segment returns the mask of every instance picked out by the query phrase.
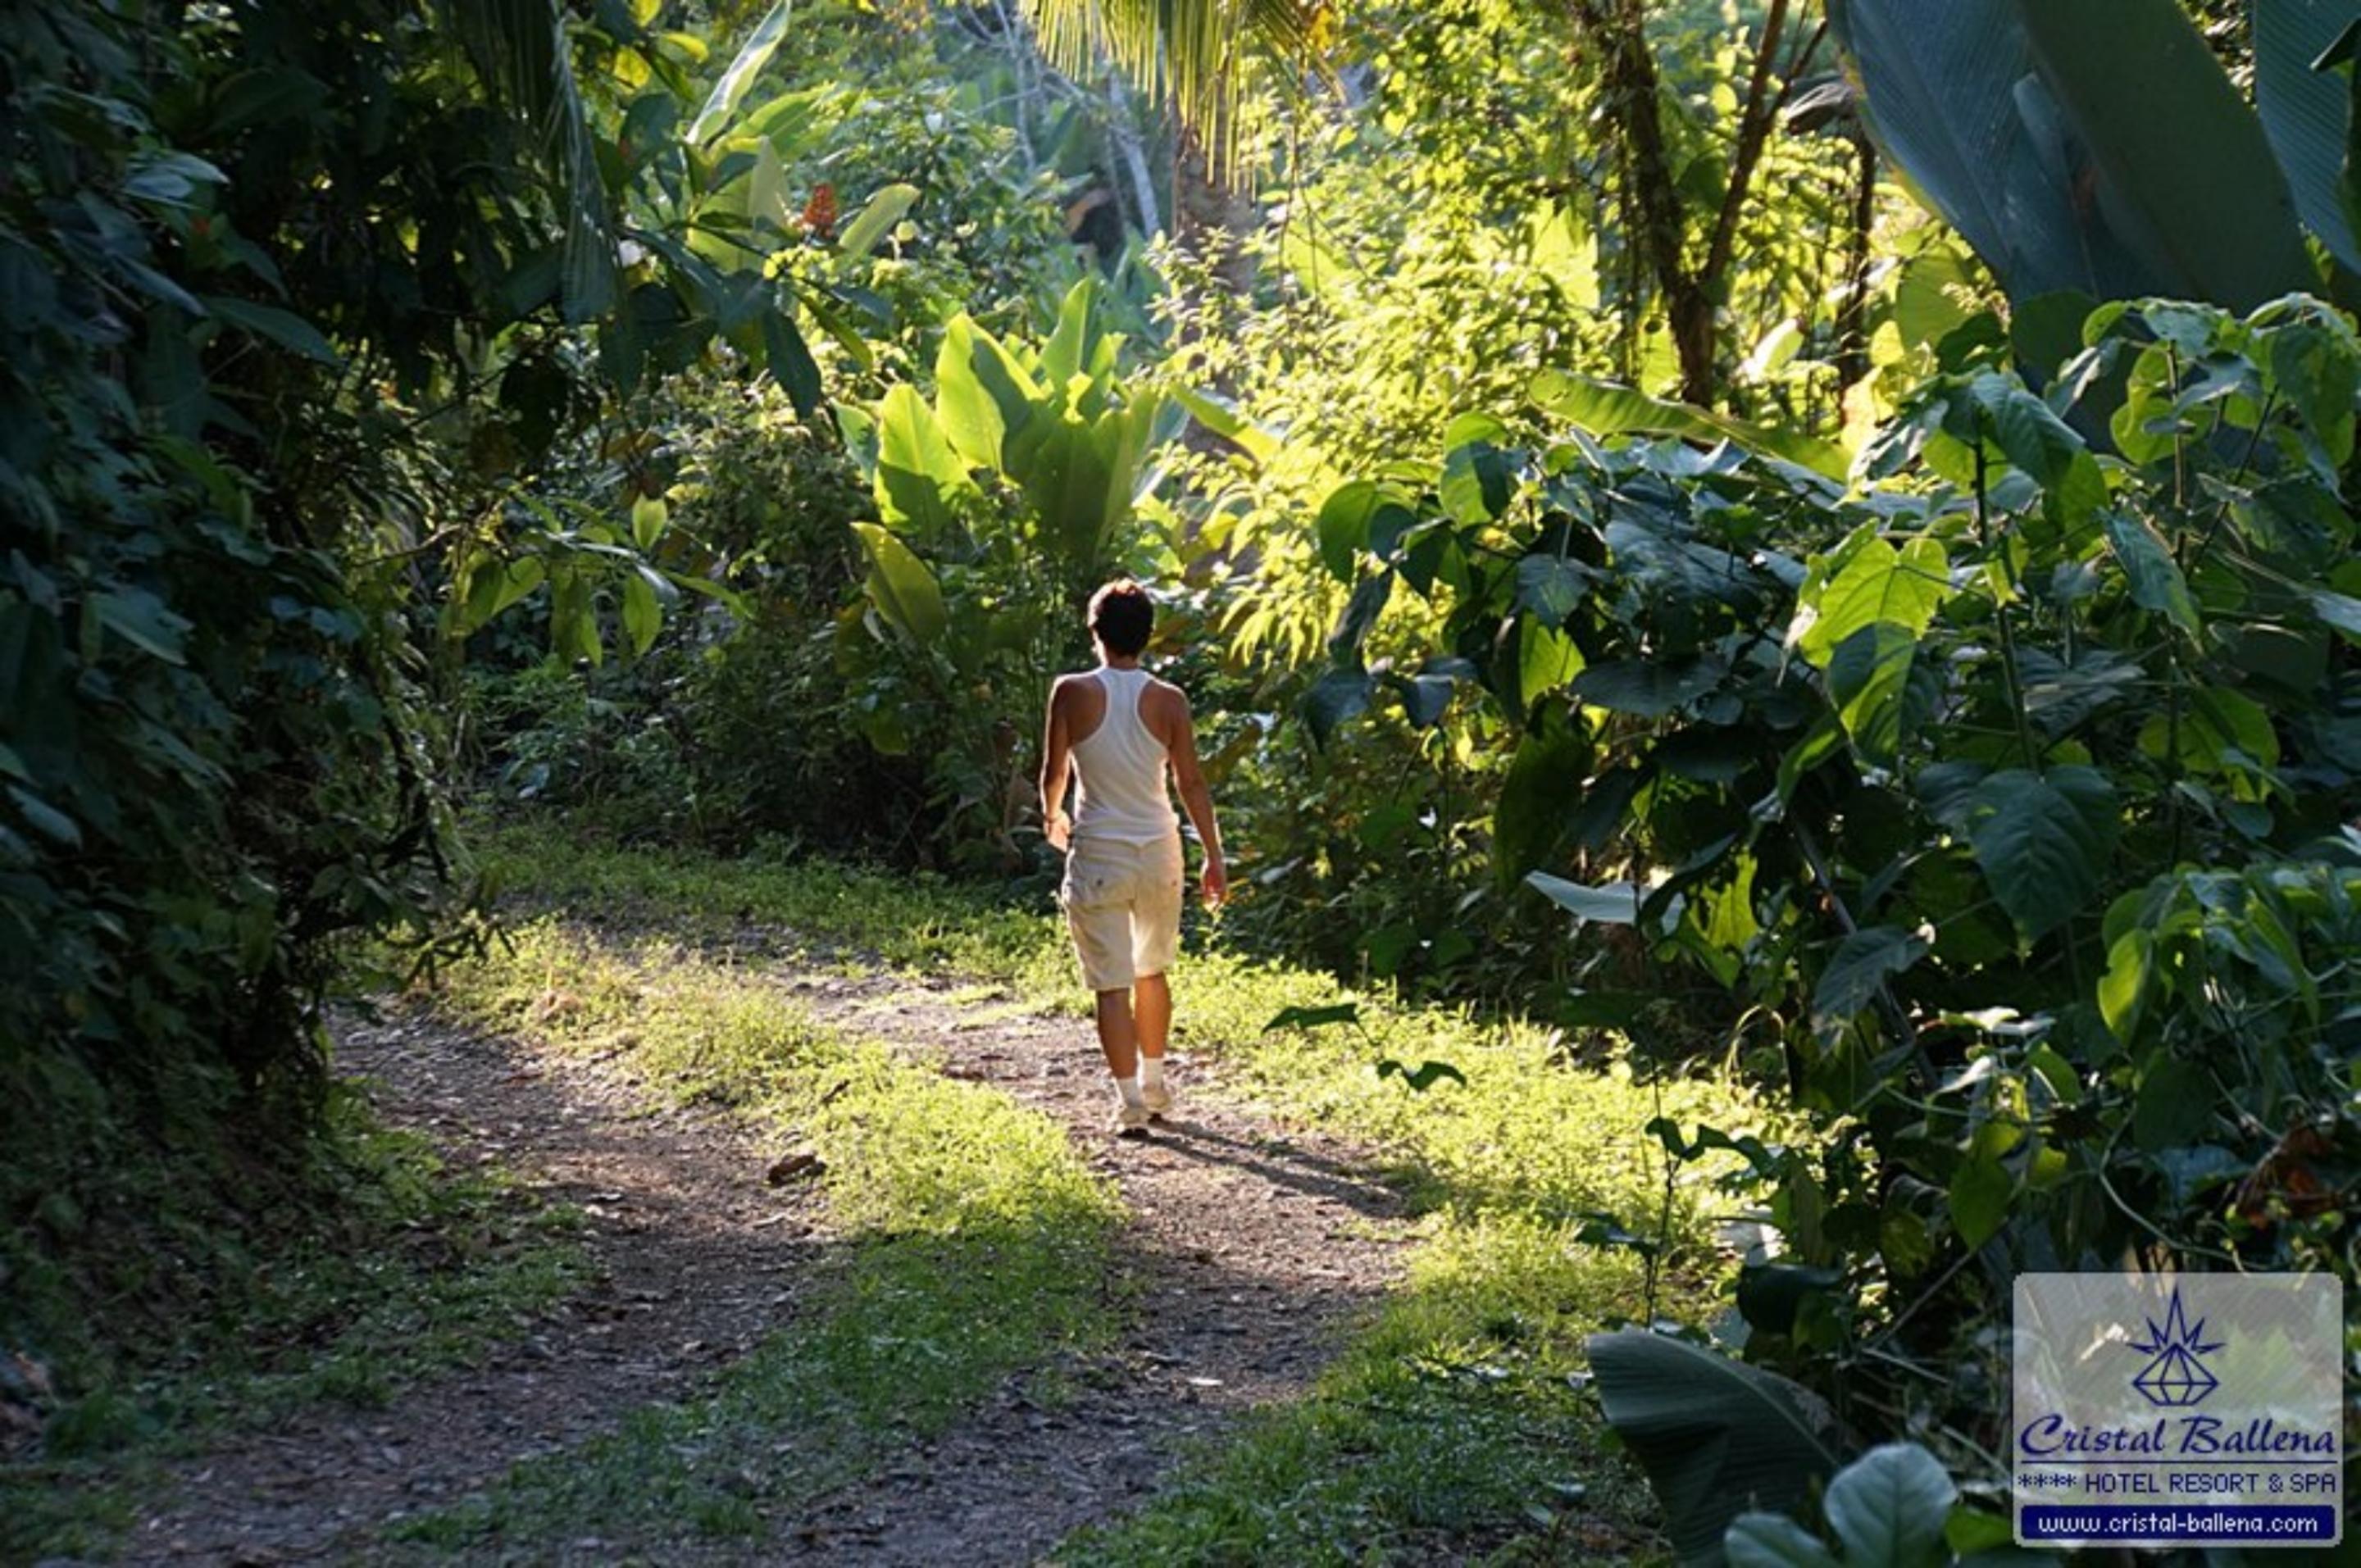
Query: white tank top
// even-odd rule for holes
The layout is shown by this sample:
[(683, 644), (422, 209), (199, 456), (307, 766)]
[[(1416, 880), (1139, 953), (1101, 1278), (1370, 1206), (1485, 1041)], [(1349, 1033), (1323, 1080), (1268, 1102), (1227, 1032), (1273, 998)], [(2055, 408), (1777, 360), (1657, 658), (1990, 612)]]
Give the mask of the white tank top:
[(1153, 843), (1178, 830), (1166, 784), (1167, 750), (1139, 718), (1139, 701), (1150, 678), (1146, 670), (1102, 668), (1094, 674), (1106, 696), (1104, 718), (1095, 730), (1071, 746), (1078, 779), (1078, 801), (1073, 831), (1076, 839), (1137, 844)]

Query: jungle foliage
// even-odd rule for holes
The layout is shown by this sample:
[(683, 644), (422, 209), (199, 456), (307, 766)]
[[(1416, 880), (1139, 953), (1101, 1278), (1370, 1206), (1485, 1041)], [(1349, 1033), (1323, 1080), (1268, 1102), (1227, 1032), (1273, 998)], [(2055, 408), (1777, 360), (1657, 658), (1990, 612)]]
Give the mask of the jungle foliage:
[[(1735, 1390), (1807, 1386), (1829, 1412), (1751, 1516), (1727, 1446), (1644, 1443), (1685, 1558), (1722, 1550), (1861, 1561), (1855, 1501), (1880, 1488), (1956, 1516), (1913, 1560), (1975, 1550), (2012, 1270), (2125, 1264), (2330, 1269), (2351, 1280), (2361, 725), (2351, 481), (2361, 364), (2354, 326), (2353, 73), (2325, 7), (2021, 0), (1456, 0), (1345, 11), (1260, 0), (1093, 7), (237, 2), (202, 10), (81, 0), (1, 9), (7, 180), (0, 191), (0, 1094), (10, 1105), (0, 1345), (64, 1343), (83, 1301), (148, 1299), (113, 1266), (126, 1217), (181, 1190), (299, 1168), (323, 1116), (323, 998), (360, 954), (432, 958), (472, 894), (459, 806), (653, 846), (799, 846), (973, 872), (1022, 898), (1055, 873), (1032, 814), (1030, 740), (1049, 675), (1082, 657), (1082, 599), (1119, 571), (1164, 585), (1158, 663), (1190, 687), (1244, 893), (1221, 941), (1556, 1028), (1562, 1063), (1631, 1051), (1653, 1073), (1727, 1057), (1795, 1118), (1781, 1138), (1661, 1116), (1638, 1135), (1776, 1228), (1781, 1249), (1740, 1276), (1726, 1349), (1638, 1330), (1594, 1347), (1604, 1407), (1711, 1422)], [(1634, 1215), (1588, 1216), (1590, 1244), (1664, 1245)]]

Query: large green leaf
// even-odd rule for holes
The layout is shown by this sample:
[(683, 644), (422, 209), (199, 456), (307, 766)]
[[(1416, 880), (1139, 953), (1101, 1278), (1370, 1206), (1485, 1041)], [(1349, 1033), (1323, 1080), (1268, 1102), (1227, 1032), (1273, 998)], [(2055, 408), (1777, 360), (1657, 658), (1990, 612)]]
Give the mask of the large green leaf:
[(1324, 747), (1342, 725), (1367, 709), (1376, 686), (1368, 674), (1357, 669), (1338, 669), (1324, 674), (1301, 698), (1299, 707), (1317, 744)]
[(741, 49), (714, 88), (687, 131), (687, 141), (700, 147), (714, 137), (728, 124), (763, 68), (785, 38), (791, 8), (790, 0), (778, 0)]
[(955, 498), (974, 492), (974, 484), (930, 408), (911, 384), (892, 387), (877, 410), (878, 459), (874, 488), (884, 522), (924, 534), (935, 534), (949, 529), (958, 521)]
[(921, 646), (933, 645), (943, 637), (949, 622), (943, 594), (932, 573), (899, 538), (874, 523), (855, 523), (854, 528), (872, 558), (873, 569), (866, 585), (872, 601), (890, 626)]
[(2103, 774), (2084, 766), (2053, 768), (2046, 776), (2017, 768), (1993, 773), (1975, 785), (1967, 801), (1966, 834), (1970, 847), (1993, 894), (2027, 941), (2037, 938), (2070, 920), (2097, 892), (2118, 830), (2115, 790)]
[(1587, 1343), (1605, 1416), (1646, 1472), (1665, 1517), (1665, 1530), (1682, 1564), (1722, 1563), (1725, 1531), (1741, 1514), (1752, 1510), (1802, 1512), (1813, 1484), (1837, 1469), (1828, 1420), (1810, 1395), (1791, 1382), (1691, 1343), (1640, 1330), (1594, 1335)]
[(1913, 933), (1893, 927), (1872, 927), (1846, 936), (1823, 970), (1815, 991), (1812, 1008), (1816, 1018), (1834, 1023), (1851, 1017), (1870, 1005), (1887, 981), (1915, 966), (1929, 952), (1927, 942)]
[(1541, 408), (1598, 436), (1630, 433), (1672, 435), (1705, 442), (1731, 441), (1747, 449), (1773, 455), (1832, 477), (1843, 478), (1850, 465), (1841, 448), (1790, 430), (1755, 424), (1683, 403), (1653, 397), (1633, 389), (1572, 373), (1550, 370), (1539, 373), (1532, 382), (1531, 396)]
[(950, 444), (972, 466), (998, 470), (1004, 464), (1004, 443), (1010, 423), (1001, 403), (977, 372), (978, 337), (985, 337), (963, 313), (948, 323), (936, 365), (938, 422)]
[(1836, 1557), (1821, 1541), (1795, 1521), (1780, 1514), (1755, 1512), (1741, 1515), (1728, 1529), (1724, 1540), (1724, 1556), (1732, 1568), (1839, 1568)]
[(767, 309), (762, 315), (762, 328), (769, 370), (807, 422), (817, 415), (824, 395), (821, 374), (797, 325), (783, 309)]
[(1074, 284), (1064, 298), (1050, 338), (1041, 350), (1040, 377), (1050, 389), (1061, 389), (1076, 376), (1088, 371), (1099, 336), (1097, 326), (1098, 292), (1095, 277), (1087, 275)]
[(2015, 0), (2041, 77), (2063, 106), (2098, 178), (2098, 207), (2159, 275), (2163, 292), (2246, 310), (2286, 293), (2318, 286), (2286, 181), (2257, 120), (2177, 0)]
[(1932, 704), (1933, 693), (1917, 659), (1919, 638), (1902, 626), (1880, 621), (1861, 629), (1839, 643), (1829, 659), (1825, 676), (1830, 699), (1855, 749), (1863, 759), (1883, 768), (1895, 768), (1916, 722)]
[(1882, 624), (1894, 627), (1914, 639), (1924, 634), (1950, 592), (1948, 558), (1939, 540), (1921, 534), (1897, 548), (1877, 535), (1874, 525), (1867, 525), (1832, 554), (1800, 593), (1798, 615), (1788, 634), (1791, 643), (1812, 663), (1825, 668), (1840, 644), (1863, 630)]
[(1629, 926), (1637, 923), (1642, 901), (1641, 891), (1632, 883), (1624, 881), (1591, 887), (1535, 871), (1525, 877), (1525, 883), (1586, 923)]
[(1498, 883), (1504, 891), (1512, 890), (1524, 876), (1546, 862), (1565, 841), (1589, 761), (1589, 746), (1571, 724), (1554, 718), (1524, 735), (1508, 768), (1495, 809), (1492, 837), (1492, 863)]
[(2258, 0), (2252, 5), (2256, 104), (2266, 134), (2289, 182), (2291, 196), (2305, 225), (2344, 266), (2361, 270), (2361, 234), (2356, 234), (2351, 156), (2354, 130), (2354, 87), (2345, 73), (2318, 68), (2317, 62), (2361, 16), (2361, 0)]
[(855, 258), (866, 255), (907, 214), (921, 194), (917, 187), (905, 183), (895, 183), (879, 190), (842, 230), (838, 243), (840, 253)]
[(1863, 114), (1880, 148), (1909, 175), (1916, 190), (1958, 230), (2016, 299), (2071, 289), (2103, 299), (2139, 295), (2153, 284), (2099, 216), (2076, 205), (2060, 117), (2046, 87), (2032, 74), (2028, 46), (2013, 0), (1828, 0), (1829, 17), (1863, 84)]
[(2200, 630), (2197, 613), (2182, 571), (2159, 535), (2142, 518), (2113, 508), (2103, 515), (2103, 527), (2117, 561), (2124, 570), (2132, 598), (2141, 608), (2161, 613), (2193, 636)]
[(289, 311), (228, 296), (206, 296), (203, 302), (212, 313), (229, 323), (301, 356), (332, 367), (342, 364), (341, 357), (326, 338), (309, 322)]
[(1324, 502), (1314, 524), (1321, 559), (1332, 576), (1341, 581), (1354, 581), (1357, 554), (1367, 549), (1381, 554), (1375, 543), (1381, 527), (1395, 537), (1417, 520), (1409, 499), (1392, 488), (1369, 479), (1354, 479), (1338, 488)]
[(2103, 300), (2165, 293), (2246, 308), (2313, 281), (2284, 180), (2257, 124), (2173, 0), (1830, 0), (1830, 17), (1865, 86), (1865, 114), (1879, 143), (2020, 300), (2070, 290)]
[(1940, 1464), (1925, 1450), (1913, 1443), (1888, 1443), (1874, 1448), (1839, 1472), (1828, 1486), (1823, 1504), (1830, 1528), (1843, 1546), (1845, 1563), (1854, 1568), (1931, 1568), (1949, 1556), (1943, 1528), (1959, 1492)]

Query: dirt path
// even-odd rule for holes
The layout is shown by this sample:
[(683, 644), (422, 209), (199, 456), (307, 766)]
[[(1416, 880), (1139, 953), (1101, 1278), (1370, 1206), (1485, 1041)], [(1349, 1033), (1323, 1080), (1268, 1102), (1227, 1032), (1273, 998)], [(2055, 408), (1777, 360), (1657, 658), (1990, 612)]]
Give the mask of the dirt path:
[(693, 1111), (653, 1110), (637, 1080), (605, 1064), (538, 1052), (515, 1039), (473, 1034), (421, 1014), (377, 1024), (345, 1021), (337, 1030), (339, 1068), (368, 1082), (371, 1100), (388, 1124), (428, 1134), (454, 1160), (498, 1162), (553, 1200), (581, 1209), (597, 1277), (592, 1287), (481, 1367), (427, 1380), (380, 1411), (315, 1408), (279, 1429), (249, 1435), (182, 1469), (174, 1498), (145, 1514), (125, 1543), (129, 1560), (263, 1564), (344, 1556), (390, 1521), (461, 1499), (520, 1461), (586, 1438), (636, 1406), (679, 1394), (713, 1367), (742, 1353), (786, 1315), (823, 1243), (816, 1233), (818, 1199), (808, 1188), (773, 1191), (763, 1180), (769, 1152), (738, 1122)]
[(794, 987), (811, 1007), (955, 1075), (990, 1083), (1067, 1124), (1096, 1166), (1115, 1179), (1131, 1212), (1121, 1259), (1139, 1300), (1139, 1321), (1113, 1357), (1076, 1369), (1079, 1389), (1051, 1410), (1037, 1408), (1016, 1388), (890, 1471), (814, 1508), (790, 1531), (789, 1549), (878, 1564), (1027, 1563), (1075, 1529), (1129, 1511), (1157, 1489), (1178, 1449), (1257, 1405), (1300, 1394), (1332, 1351), (1350, 1312), (1393, 1281), (1405, 1236), (1394, 1195), (1356, 1170), (1351, 1151), (1301, 1131), (1285, 1134), (1217, 1097), (1217, 1075), (1209, 1066), (1175, 1064), (1180, 1103), (1148, 1141), (1115, 1141), (1108, 1134), (1112, 1095), (1084, 1021), (1013, 1015), (1005, 1001), (955, 1005), (942, 994), (806, 980)]
[[(1213, 1067), (1177, 1066), (1181, 1105), (1153, 1139), (1118, 1143), (1107, 1134), (1109, 1091), (1082, 1020), (1040, 1018), (973, 992), (777, 971), (778, 982), (814, 1012), (959, 1077), (985, 1081), (1065, 1122), (1093, 1164), (1116, 1180), (1131, 1215), (1117, 1258), (1137, 1320), (1112, 1353), (1016, 1376), (957, 1426), (793, 1519), (749, 1560), (849, 1559), (873, 1563), (1028, 1563), (1074, 1529), (1127, 1511), (1153, 1494), (1180, 1451), (1257, 1404), (1298, 1394), (1334, 1347), (1352, 1313), (1394, 1279), (1406, 1234), (1391, 1194), (1354, 1170), (1351, 1151), (1271, 1125), (1218, 1099)], [(184, 1466), (173, 1497), (146, 1511), (125, 1542), (129, 1561), (269, 1563), (360, 1557), (385, 1524), (481, 1490), (518, 1461), (573, 1444), (648, 1401), (689, 1396), (711, 1373), (789, 1321), (827, 1246), (814, 1190), (765, 1184), (773, 1147), (726, 1117), (690, 1110), (656, 1110), (626, 1071), (412, 1017), (340, 1029), (341, 1066), (367, 1080), (386, 1121), (428, 1133), (457, 1158), (494, 1160), (586, 1212), (598, 1283), (489, 1365), (413, 1387), (383, 1411), (316, 1410)]]

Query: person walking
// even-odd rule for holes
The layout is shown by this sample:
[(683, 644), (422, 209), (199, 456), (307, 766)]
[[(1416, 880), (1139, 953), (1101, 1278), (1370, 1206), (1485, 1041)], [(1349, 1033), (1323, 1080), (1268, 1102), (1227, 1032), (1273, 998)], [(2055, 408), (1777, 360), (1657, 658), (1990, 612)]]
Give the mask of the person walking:
[[(1167, 973), (1176, 954), (1185, 876), (1183, 850), (1168, 784), (1175, 784), (1203, 850), (1202, 892), (1208, 907), (1219, 906), (1227, 894), (1226, 872), (1210, 792), (1197, 758), (1190, 704), (1181, 689), (1142, 670), (1138, 662), (1154, 627), (1154, 601), (1137, 583), (1124, 579), (1103, 586), (1090, 599), (1087, 619), (1100, 667), (1058, 677), (1049, 696), (1039, 783), (1046, 835), (1068, 858), (1059, 894), (1085, 984), (1094, 992), (1097, 1036), (1118, 1092), (1115, 1126), (1118, 1135), (1139, 1136), (1174, 1103), (1164, 1069), (1173, 1009)], [(1077, 805), (1071, 819), (1063, 809), (1071, 774)]]

